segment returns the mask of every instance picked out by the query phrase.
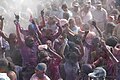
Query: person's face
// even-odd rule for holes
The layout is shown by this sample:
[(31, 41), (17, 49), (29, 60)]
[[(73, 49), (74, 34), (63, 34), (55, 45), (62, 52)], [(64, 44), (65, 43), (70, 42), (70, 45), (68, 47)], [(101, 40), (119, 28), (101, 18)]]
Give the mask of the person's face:
[(92, 40), (92, 44), (96, 49), (99, 45), (99, 40), (100, 39), (96, 38)]
[(40, 70), (35, 70), (36, 76), (39, 78), (44, 78), (44, 71)]
[(75, 20), (76, 24), (82, 25), (82, 22), (80, 18), (79, 17), (75, 17)]
[(85, 31), (89, 31), (89, 25), (85, 24), (83, 27), (84, 32)]
[(102, 6), (103, 5), (97, 5), (97, 10), (101, 10)]
[(46, 35), (44, 36), (49, 37), (53, 35), (52, 32), (53, 34), (52, 30), (48, 29), (50, 30), (46, 30), (45, 33)]
[(79, 8), (77, 7), (79, 6), (74, 6), (74, 11), (76, 11), (77, 12)]
[(17, 43), (17, 36), (14, 34), (10, 34), (9, 37), (10, 43), (14, 43), (13, 44)]
[(48, 22), (46, 22), (50, 25), (56, 24), (55, 23), (54, 19), (50, 17), (49, 19), (48, 17)]
[(59, 36), (59, 37), (58, 39), (61, 44), (62, 42), (63, 44), (64, 40), (63, 36)]
[(63, 9), (62, 7), (63, 11), (67, 11), (67, 7), (63, 7)]
[(34, 39), (32, 37), (30, 38), (25, 39), (25, 42), (26, 46), (30, 47), (31, 49), (33, 47), (34, 43)]
[(35, 31), (34, 30), (36, 29), (34, 29), (32, 24), (30, 24), (28, 28), (29, 34), (31, 35), (35, 35)]
[(74, 18), (73, 20), (72, 18), (69, 22), (70, 26), (74, 26), (75, 24)]
[(46, 42), (49, 47), (52, 47), (52, 42), (49, 40)]

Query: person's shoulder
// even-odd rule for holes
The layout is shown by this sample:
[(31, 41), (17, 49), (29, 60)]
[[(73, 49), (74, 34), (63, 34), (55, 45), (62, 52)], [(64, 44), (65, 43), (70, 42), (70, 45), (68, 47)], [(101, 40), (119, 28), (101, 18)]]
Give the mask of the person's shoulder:
[(116, 29), (120, 28), (120, 23), (118, 23), (115, 28)]
[(103, 8), (102, 9), (103, 12), (107, 12), (107, 10)]
[(0, 80), (10, 80), (10, 79), (7, 75), (7, 73), (0, 73)]
[(45, 80), (51, 80), (46, 74), (45, 76)]
[(38, 80), (38, 76), (37, 78), (36, 74), (33, 74), (31, 78), (29, 79), (32, 80)]

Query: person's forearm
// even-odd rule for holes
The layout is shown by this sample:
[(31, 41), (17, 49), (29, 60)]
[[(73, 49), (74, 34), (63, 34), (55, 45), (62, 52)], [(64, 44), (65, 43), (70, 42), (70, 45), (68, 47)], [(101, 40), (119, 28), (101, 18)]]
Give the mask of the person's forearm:
[(42, 24), (40, 25), (42, 28), (45, 27), (45, 20), (43, 15), (42, 18)]
[(1, 20), (1, 28), (0, 29), (3, 30), (3, 20)]
[(65, 39), (64, 40), (64, 41), (62, 45), (60, 50), (60, 54), (61, 54), (63, 58), (65, 58), (64, 53), (65, 48), (67, 44), (67, 41), (69, 40)]
[(62, 27), (61, 27), (58, 25), (57, 25), (59, 28), (57, 33), (52, 36), (54, 37), (52, 37), (54, 40), (58, 38), (62, 32)]
[(6, 34), (2, 32), (1, 36), (7, 41), (9, 41), (9, 38), (5, 35)]
[(16, 31), (19, 43), (20, 42), (22, 41), (20, 34), (20, 24), (17, 22), (15, 23), (16, 27)]
[(63, 58), (51, 49), (49, 47), (49, 50), (52, 54), (52, 56), (53, 54), (56, 58), (61, 59)]
[(115, 63), (118, 63), (119, 61), (117, 59), (109, 49), (108, 51), (108, 47), (107, 49), (106, 45), (103, 45), (104, 48), (108, 56), (110, 56)]

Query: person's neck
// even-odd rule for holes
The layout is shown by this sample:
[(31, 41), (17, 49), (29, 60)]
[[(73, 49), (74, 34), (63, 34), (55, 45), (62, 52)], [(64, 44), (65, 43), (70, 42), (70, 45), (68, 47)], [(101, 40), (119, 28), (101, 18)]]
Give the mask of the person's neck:
[(45, 74), (43, 73), (44, 74), (39, 74), (39, 76), (37, 76), (40, 80), (43, 79), (44, 79)]

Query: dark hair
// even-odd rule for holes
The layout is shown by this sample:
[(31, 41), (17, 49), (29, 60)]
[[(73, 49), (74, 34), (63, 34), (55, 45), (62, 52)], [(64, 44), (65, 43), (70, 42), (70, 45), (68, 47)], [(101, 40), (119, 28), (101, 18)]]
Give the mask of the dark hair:
[(83, 64), (81, 67), (81, 69), (82, 73), (87, 74), (87, 75), (92, 72), (93, 72), (92, 66), (89, 64)]
[(49, 56), (47, 51), (43, 50), (41, 51), (39, 51), (38, 54), (38, 60), (40, 61), (45, 58)]
[(67, 4), (63, 4), (61, 8), (64, 9), (62, 8), (67, 8)]
[(7, 68), (8, 67), (8, 63), (7, 59), (3, 58), (1, 58), (0, 61), (0, 68)]
[(118, 41), (118, 39), (116, 37), (113, 36), (109, 37), (106, 41), (106, 45), (114, 47), (117, 45)]

